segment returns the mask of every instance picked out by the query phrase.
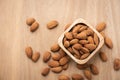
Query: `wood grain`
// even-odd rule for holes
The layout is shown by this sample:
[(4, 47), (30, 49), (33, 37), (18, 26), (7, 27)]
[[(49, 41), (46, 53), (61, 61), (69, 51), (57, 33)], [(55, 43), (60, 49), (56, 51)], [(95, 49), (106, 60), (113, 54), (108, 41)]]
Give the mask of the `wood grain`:
[[(106, 52), (108, 57), (108, 61), (105, 63), (102, 62), (97, 55), (90, 61), (95, 64), (100, 69), (100, 74), (97, 76), (93, 76), (93, 80), (120, 80), (120, 71), (114, 71), (113, 66), (113, 61), (116, 57), (120, 58), (120, 51), (119, 53), (120, 45), (119, 43), (120, 39), (120, 13), (120, 0), (0, 0), (0, 80), (53, 80), (57, 80), (57, 78), (59, 74), (55, 74), (51, 72), (50, 73), (47, 77), (45, 77), (41, 76), (41, 70), (46, 66), (47, 66), (42, 60), (42, 56), (45, 51), (49, 49), (52, 44), (57, 42), (57, 40), (60, 35), (64, 30), (64, 25), (73, 21), (78, 18), (82, 18), (86, 20), (92, 25), (95, 27), (96, 24), (102, 21), (104, 21), (107, 23), (107, 27), (105, 31), (106, 34), (112, 39), (114, 46), (115, 47), (111, 50), (109, 49), (105, 46), (103, 46), (102, 50)], [(25, 47), (30, 45), (31, 46), (32, 46), (34, 51), (40, 51), (41, 55), (41, 57), (37, 63), (32, 62), (31, 60), (27, 58), (24, 51)], [(28, 17), (33, 17), (40, 23), (40, 27), (39, 28), (36, 32), (32, 33), (29, 30), (29, 26), (27, 26), (25, 22)], [(79, 73), (83, 74), (83, 72), (79, 70), (75, 67), (75, 63), (72, 61), (68, 70), (61, 73), (62, 74), (72, 75), (72, 73)], [(58, 21), (60, 25), (56, 28), (52, 30), (48, 30), (46, 27), (46, 23), (51, 20), (55, 20), (54, 19)]]

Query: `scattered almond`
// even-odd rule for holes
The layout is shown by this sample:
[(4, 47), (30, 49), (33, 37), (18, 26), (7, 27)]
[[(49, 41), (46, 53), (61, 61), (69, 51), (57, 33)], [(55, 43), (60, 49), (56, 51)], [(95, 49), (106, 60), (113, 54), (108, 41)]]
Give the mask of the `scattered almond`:
[(86, 70), (88, 69), (84, 70), (84, 74), (87, 79), (90, 80), (92, 79), (92, 75), (90, 71), (91, 70)]
[(100, 32), (104, 30), (106, 27), (106, 23), (104, 22), (102, 22), (98, 24), (97, 23), (96, 30)]
[(58, 67), (59, 66), (59, 62), (57, 61), (52, 60), (48, 62), (48, 65), (51, 67)]
[(67, 75), (63, 75), (63, 74), (59, 76), (58, 79), (59, 80), (70, 80), (70, 79)]
[(68, 62), (67, 64), (66, 64), (62, 66), (63, 70), (67, 70), (69, 66)]
[(94, 64), (90, 64), (90, 68), (91, 72), (95, 75), (98, 75), (99, 73), (98, 69)]
[(68, 63), (69, 59), (68, 60), (67, 56), (62, 57), (59, 61), (60, 65), (64, 65)]
[(59, 53), (55, 53), (52, 55), (52, 59), (55, 60), (60, 60), (61, 56)]
[(28, 58), (32, 58), (33, 52), (32, 48), (30, 46), (25, 48), (25, 52)]
[(105, 39), (105, 43), (108, 48), (112, 49), (113, 48), (113, 44), (111, 39), (110, 38), (106, 36)]
[(84, 64), (78, 64), (75, 66), (79, 69), (85, 69), (89, 67), (90, 66), (86, 63)]
[(51, 71), (56, 73), (60, 73), (62, 71), (62, 67), (60, 66), (56, 67), (51, 68)]
[(102, 61), (105, 62), (107, 61), (107, 57), (105, 53), (103, 52), (99, 52), (99, 55)]
[(33, 32), (37, 30), (39, 26), (39, 23), (35, 21), (31, 26), (30, 29), (31, 32)]
[(47, 67), (46, 69), (45, 67), (41, 73), (41, 75), (46, 76), (47, 76), (50, 71), (50, 68)]
[(72, 76), (72, 80), (84, 80), (83, 76), (80, 74), (73, 74)]
[(52, 29), (56, 27), (57, 27), (58, 23), (56, 20), (53, 20), (47, 23), (47, 27), (48, 29)]
[(56, 52), (59, 51), (60, 48), (58, 44), (55, 44), (51, 46), (51, 50), (52, 52)]
[(28, 18), (26, 21), (27, 26), (28, 25), (32, 25), (35, 21), (35, 19), (33, 18)]
[(32, 56), (32, 60), (35, 62), (37, 62), (40, 56), (40, 53), (39, 52), (35, 52)]
[(51, 53), (48, 51), (46, 51), (43, 55), (43, 60), (44, 62), (48, 62), (51, 56)]
[(114, 63), (114, 70), (116, 70), (116, 71), (120, 69), (120, 59), (119, 58), (115, 58)]
[(58, 53), (59, 53), (61, 57), (67, 56), (66, 55), (66, 54), (61, 48)]

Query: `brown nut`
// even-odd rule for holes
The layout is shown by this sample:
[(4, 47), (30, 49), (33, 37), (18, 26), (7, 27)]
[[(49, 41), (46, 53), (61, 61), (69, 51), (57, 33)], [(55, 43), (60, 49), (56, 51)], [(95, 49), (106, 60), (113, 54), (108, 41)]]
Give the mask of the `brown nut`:
[(98, 75), (99, 73), (97, 66), (93, 65), (95, 64), (90, 64), (90, 68), (91, 72), (95, 75)]
[(37, 62), (40, 56), (40, 53), (39, 52), (35, 52), (32, 56), (32, 60), (35, 62)]
[(54, 20), (51, 21), (47, 23), (47, 27), (48, 29), (52, 29), (56, 27), (57, 27), (58, 23), (58, 21)]
[(89, 67), (89, 64), (85, 63), (86, 64), (78, 64), (75, 66), (79, 69), (85, 69)]
[(90, 80), (92, 79), (92, 75), (90, 71), (91, 70), (86, 69), (85, 71), (84, 69), (84, 74), (87, 79)]
[(99, 43), (99, 39), (97, 35), (97, 34), (94, 33), (94, 42), (97, 47)]
[(100, 51), (99, 54), (100, 57), (103, 62), (106, 62), (107, 61), (107, 57), (105, 53)]
[(59, 80), (70, 80), (70, 79), (67, 75), (63, 75), (63, 74), (59, 76), (58, 79)]
[(35, 19), (33, 18), (28, 18), (26, 21), (27, 26), (28, 25), (32, 25), (35, 21)]
[(52, 59), (55, 60), (60, 60), (61, 56), (59, 53), (55, 53), (52, 55)]
[(43, 60), (44, 62), (48, 62), (51, 56), (51, 53), (48, 51), (46, 51), (43, 55)]
[(55, 73), (60, 73), (62, 71), (62, 67), (60, 66), (56, 67), (51, 68), (51, 71)]
[(62, 66), (63, 70), (67, 70), (69, 66), (69, 63), (66, 64)]
[(102, 22), (98, 24), (97, 23), (96, 30), (100, 32), (104, 30), (106, 27), (106, 23), (104, 22)]
[(84, 80), (83, 76), (80, 74), (73, 74), (72, 76), (72, 80)]
[(78, 44), (74, 44), (72, 47), (77, 50), (80, 50), (82, 46), (81, 44), (77, 43)]
[(58, 44), (55, 44), (51, 46), (51, 50), (52, 52), (56, 52), (59, 51), (60, 48)]
[(82, 60), (86, 58), (90, 55), (90, 53), (86, 53), (84, 54), (79, 58)]
[(39, 23), (37, 22), (35, 22), (31, 25), (30, 30), (32, 32), (33, 32), (37, 30), (39, 26)]
[(45, 67), (41, 73), (41, 75), (46, 76), (49, 74), (50, 70), (51, 69), (47, 67), (46, 69)]
[(108, 48), (112, 49), (113, 48), (113, 44), (111, 39), (107, 36), (105, 38), (105, 43)]
[(66, 39), (70, 39), (69, 40), (73, 39), (73, 36), (71, 32), (66, 32), (65, 35)]
[(87, 39), (87, 36), (85, 32), (80, 32), (82, 33), (77, 34), (77, 38), (80, 39)]
[(59, 53), (61, 57), (67, 56), (66, 55), (66, 54), (61, 48), (58, 53)]
[(116, 70), (116, 71), (120, 69), (120, 59), (116, 58), (114, 61), (114, 70)]
[(96, 49), (96, 45), (92, 44), (86, 44), (83, 46), (90, 50), (90, 52)]
[(32, 58), (33, 52), (32, 48), (30, 46), (25, 48), (25, 52), (28, 58)]
[(57, 61), (52, 60), (48, 62), (48, 65), (51, 67), (58, 67), (59, 66), (59, 62)]
[(64, 47), (67, 48), (70, 46), (70, 42), (69, 41), (65, 41), (64, 43)]
[(77, 39), (73, 39), (70, 41), (70, 45), (72, 45), (77, 44), (79, 40)]
[(60, 65), (64, 65), (68, 63), (69, 60), (67, 56), (62, 57), (59, 61)]

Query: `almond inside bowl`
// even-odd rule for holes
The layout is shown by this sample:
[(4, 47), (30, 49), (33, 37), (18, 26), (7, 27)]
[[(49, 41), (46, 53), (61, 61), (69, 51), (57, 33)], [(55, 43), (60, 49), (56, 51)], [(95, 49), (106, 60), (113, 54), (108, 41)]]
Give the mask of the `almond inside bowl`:
[(66, 53), (67, 54), (76, 62), (79, 64), (84, 64), (90, 60), (100, 49), (103, 45), (104, 43), (104, 39), (101, 34), (90, 25), (89, 24), (89, 23), (84, 20), (80, 18), (80, 19), (75, 20), (67, 30), (62, 33), (58, 40), (58, 43), (59, 45)]

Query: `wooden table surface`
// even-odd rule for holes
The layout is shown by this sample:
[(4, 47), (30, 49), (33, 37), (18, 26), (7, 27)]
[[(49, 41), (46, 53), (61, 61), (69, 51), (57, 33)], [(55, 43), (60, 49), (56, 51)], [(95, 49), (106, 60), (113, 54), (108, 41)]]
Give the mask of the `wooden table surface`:
[[(69, 69), (59, 74), (55, 74), (51, 72), (50, 73), (47, 77), (45, 77), (41, 76), (41, 70), (48, 64), (43, 63), (42, 58), (43, 53), (47, 50), (49, 50), (51, 45), (57, 42), (57, 40), (60, 35), (64, 30), (64, 25), (73, 21), (78, 18), (82, 18), (88, 21), (94, 28), (97, 23), (104, 21), (107, 23), (107, 27), (105, 31), (106, 34), (112, 39), (114, 46), (112, 50), (107, 48), (106, 46), (103, 46), (102, 51), (106, 52), (107, 58), (108, 56), (108, 61), (106, 62), (102, 62), (98, 56), (97, 54), (91, 61), (93, 63), (99, 68), (99, 75), (95, 76), (93, 74), (93, 79), (91, 80), (120, 80), (120, 71), (114, 71), (113, 66), (113, 61), (116, 57), (120, 58), (120, 51), (119, 53), (120, 46), (120, 42), (119, 44), (120, 38), (120, 0), (0, 0), (0, 80), (57, 80), (58, 75), (63, 74), (65, 74), (70, 76), (74, 73), (81, 73), (83, 76), (83, 72), (75, 67), (75, 62), (72, 61), (70, 64)], [(36, 63), (32, 62), (31, 60), (26, 57), (24, 50), (26, 46), (32, 46), (33, 50), (36, 51), (40, 51), (41, 55), (40, 60)], [(25, 22), (28, 17), (33, 17), (39, 22), (40, 26), (39, 28), (36, 32), (32, 33), (29, 30), (29, 26), (27, 26)], [(46, 27), (46, 23), (51, 20), (56, 20), (59, 22), (59, 26), (56, 28), (52, 30), (48, 30)]]

